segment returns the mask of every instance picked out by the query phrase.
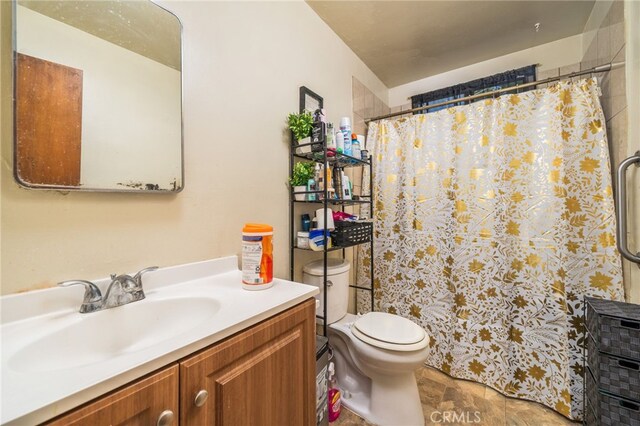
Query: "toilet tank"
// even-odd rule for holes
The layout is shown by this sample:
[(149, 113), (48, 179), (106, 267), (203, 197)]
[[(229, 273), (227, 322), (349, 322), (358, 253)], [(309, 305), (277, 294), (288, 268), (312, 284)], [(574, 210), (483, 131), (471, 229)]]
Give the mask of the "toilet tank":
[[(327, 303), (328, 307), (327, 314), (327, 319), (329, 324), (333, 323), (339, 320), (347, 314), (349, 289), (349, 279), (350, 263), (343, 259), (328, 258), (327, 261)], [(303, 268), (303, 283), (319, 287), (320, 293), (315, 297), (320, 301), (320, 306), (317, 314), (321, 316), (324, 312), (324, 295), (323, 270), (324, 260), (307, 263)]]

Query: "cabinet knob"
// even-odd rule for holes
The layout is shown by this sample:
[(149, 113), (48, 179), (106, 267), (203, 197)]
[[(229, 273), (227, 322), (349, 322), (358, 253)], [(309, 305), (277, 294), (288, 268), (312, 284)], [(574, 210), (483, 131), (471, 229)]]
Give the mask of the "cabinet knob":
[(202, 407), (205, 403), (208, 397), (208, 392), (205, 390), (201, 390), (196, 394), (194, 402), (197, 407)]
[(159, 417), (158, 416), (157, 426), (169, 426), (173, 424), (174, 416), (174, 412), (170, 410), (166, 410), (161, 413)]

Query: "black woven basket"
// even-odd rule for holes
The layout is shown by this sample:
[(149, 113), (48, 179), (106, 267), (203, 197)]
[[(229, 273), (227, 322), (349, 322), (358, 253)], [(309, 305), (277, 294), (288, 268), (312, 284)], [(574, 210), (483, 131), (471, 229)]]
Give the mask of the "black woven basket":
[(614, 394), (640, 402), (640, 362), (624, 359), (598, 352), (596, 345), (590, 335), (587, 339), (587, 352), (588, 362), (596, 382), (601, 390)]
[(330, 233), (335, 246), (346, 247), (371, 241), (371, 238), (373, 226), (373, 222), (363, 222), (339, 221), (335, 223), (335, 230)]
[(635, 402), (620, 398), (598, 391), (595, 381), (588, 369), (586, 373), (587, 408), (592, 407), (596, 418), (597, 424), (608, 426), (631, 425), (636, 426), (640, 425), (640, 403)]
[(588, 331), (598, 345), (600, 351), (610, 354), (638, 360), (640, 352), (640, 305), (590, 298), (586, 298), (587, 305), (586, 314), (586, 322)]

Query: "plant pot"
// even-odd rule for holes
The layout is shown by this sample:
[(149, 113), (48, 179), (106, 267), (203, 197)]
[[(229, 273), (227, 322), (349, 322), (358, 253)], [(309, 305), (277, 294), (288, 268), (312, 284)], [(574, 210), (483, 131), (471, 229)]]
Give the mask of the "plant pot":
[[(296, 148), (296, 153), (299, 154), (304, 154), (311, 153), (311, 145), (307, 145), (302, 147)], [(307, 137), (303, 139), (296, 141), (296, 145), (307, 144), (311, 143), (311, 137)]]
[[(306, 195), (308, 194), (294, 194), (294, 199), (297, 201), (305, 201), (306, 199)], [(293, 188), (293, 192), (307, 191), (307, 187), (303, 185), (299, 186), (294, 186)]]

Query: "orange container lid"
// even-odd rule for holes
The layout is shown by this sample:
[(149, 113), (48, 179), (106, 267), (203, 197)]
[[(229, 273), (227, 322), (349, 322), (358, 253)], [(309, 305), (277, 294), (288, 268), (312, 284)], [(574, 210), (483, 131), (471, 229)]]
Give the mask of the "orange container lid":
[(265, 224), (252, 223), (248, 223), (243, 226), (242, 232), (252, 233), (256, 233), (273, 232), (273, 228), (271, 225)]

